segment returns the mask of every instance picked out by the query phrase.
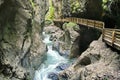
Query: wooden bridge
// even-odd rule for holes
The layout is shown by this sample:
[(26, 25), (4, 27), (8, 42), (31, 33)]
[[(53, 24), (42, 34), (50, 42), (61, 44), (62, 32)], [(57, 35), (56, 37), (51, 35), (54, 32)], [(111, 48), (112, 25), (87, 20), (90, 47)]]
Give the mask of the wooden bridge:
[(93, 20), (80, 18), (70, 17), (70, 18), (56, 19), (53, 21), (62, 22), (72, 22), (82, 25), (94, 28), (98, 29), (102, 31), (102, 37), (103, 41), (107, 43), (109, 45), (119, 50), (120, 50), (120, 29), (105, 28), (104, 26), (104, 22), (100, 21)]

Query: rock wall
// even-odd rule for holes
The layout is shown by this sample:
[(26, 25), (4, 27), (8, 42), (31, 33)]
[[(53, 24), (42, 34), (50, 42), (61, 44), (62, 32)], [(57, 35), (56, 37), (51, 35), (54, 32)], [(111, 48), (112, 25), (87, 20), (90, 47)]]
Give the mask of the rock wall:
[(104, 79), (111, 80), (119, 80), (120, 78), (120, 55), (116, 52), (113, 51), (109, 48), (108, 48), (104, 42), (103, 43), (101, 38), (97, 41), (93, 41), (90, 45), (88, 49), (84, 52), (82, 54), (73, 65), (70, 66), (70, 67), (59, 74), (60, 79), (58, 80), (64, 80), (62, 79), (69, 80), (106, 80)]
[(17, 80), (28, 79), (32, 79), (35, 69), (37, 69), (41, 63), (45, 55), (46, 47), (44, 43), (42, 42), (40, 34), (42, 31), (44, 22), (45, 8), (45, 0), (34, 0), (34, 2), (31, 0), (0, 0), (0, 80)]
[(56, 13), (55, 11), (56, 16), (59, 16), (58, 12), (59, 14), (60, 12), (58, 11), (62, 11), (61, 14), (60, 18), (61, 17), (66, 17), (71, 16), (76, 17), (80, 17), (92, 19), (98, 19), (96, 20), (101, 19), (103, 9), (102, 11), (102, 0), (53, 0), (55, 9), (56, 9)]
[(53, 0), (53, 5), (55, 9), (55, 13), (53, 14), (55, 14), (55, 18), (60, 18), (62, 15), (62, 0)]
[(81, 15), (82, 16), (88, 19), (94, 19), (98, 20), (101, 19), (102, 13), (102, 0), (80, 0), (80, 2), (83, 7), (81, 7), (85, 9), (84, 10)]
[(119, 4), (120, 6), (120, 1), (118, 0), (109, 0), (107, 1), (105, 7), (106, 5), (106, 9), (104, 11), (103, 19), (106, 25), (105, 26), (105, 27), (112, 28), (120, 28), (120, 21), (119, 23), (120, 19), (120, 8)]

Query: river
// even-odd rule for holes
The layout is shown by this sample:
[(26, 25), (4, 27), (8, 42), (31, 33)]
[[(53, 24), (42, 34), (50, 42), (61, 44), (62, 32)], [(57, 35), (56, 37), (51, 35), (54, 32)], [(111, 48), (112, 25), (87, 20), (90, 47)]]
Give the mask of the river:
[(51, 35), (47, 34), (43, 33), (44, 38), (43, 41), (47, 46), (48, 49), (47, 53), (47, 57), (41, 65), (39, 69), (35, 72), (35, 75), (34, 80), (53, 80), (48, 78), (48, 74), (52, 72), (57, 73), (61, 72), (55, 68), (62, 63), (65, 64), (63, 63), (67, 64), (65, 63), (70, 64), (74, 61), (73, 60), (69, 60), (68, 58), (62, 56), (61, 57), (57, 51), (53, 50), (52, 49), (53, 42), (49, 40), (50, 36)]

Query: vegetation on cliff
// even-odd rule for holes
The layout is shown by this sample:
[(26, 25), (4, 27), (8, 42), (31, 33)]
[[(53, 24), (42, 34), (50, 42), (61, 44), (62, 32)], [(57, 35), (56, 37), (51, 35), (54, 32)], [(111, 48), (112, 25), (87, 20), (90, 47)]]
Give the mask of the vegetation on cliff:
[(49, 0), (49, 10), (46, 15), (46, 20), (53, 20), (54, 18), (54, 13), (55, 11), (52, 0)]

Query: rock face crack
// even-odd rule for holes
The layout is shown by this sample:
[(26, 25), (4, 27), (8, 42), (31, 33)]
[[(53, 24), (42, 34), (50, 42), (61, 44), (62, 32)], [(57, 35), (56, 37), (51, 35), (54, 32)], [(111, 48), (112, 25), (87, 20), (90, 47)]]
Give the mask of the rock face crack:
[(89, 57), (85, 57), (82, 59), (81, 60), (79, 64), (83, 66), (87, 66), (87, 65), (91, 64), (91, 61)]

